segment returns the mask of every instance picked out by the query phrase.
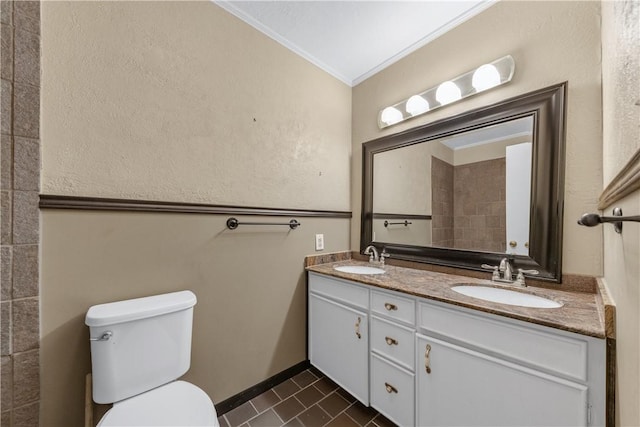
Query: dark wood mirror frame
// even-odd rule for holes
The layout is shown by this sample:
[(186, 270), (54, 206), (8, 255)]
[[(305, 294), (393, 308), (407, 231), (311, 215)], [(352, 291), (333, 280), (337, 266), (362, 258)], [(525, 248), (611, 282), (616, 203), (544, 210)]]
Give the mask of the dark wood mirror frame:
[[(528, 116), (533, 116), (532, 187), (531, 191), (529, 256), (512, 256), (515, 268), (534, 269), (539, 271), (538, 279), (561, 282), (563, 208), (565, 152), (565, 118), (567, 82), (559, 84), (428, 124), (363, 143), (363, 181), (360, 252), (372, 243), (374, 154), (437, 139), (455, 134)], [(436, 247), (427, 247), (381, 242), (373, 242), (379, 248), (385, 247), (391, 258), (482, 271), (481, 264), (498, 265), (499, 261), (507, 255), (503, 253), (471, 251)]]

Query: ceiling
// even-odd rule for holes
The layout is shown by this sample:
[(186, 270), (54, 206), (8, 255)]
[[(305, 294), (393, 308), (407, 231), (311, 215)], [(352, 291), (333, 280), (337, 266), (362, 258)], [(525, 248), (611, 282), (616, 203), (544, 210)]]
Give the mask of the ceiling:
[(497, 142), (517, 137), (528, 136), (533, 137), (533, 116), (528, 116), (523, 118), (508, 121), (497, 125), (487, 126), (471, 131), (456, 134), (450, 137), (443, 138), (441, 142), (450, 148), (454, 150), (490, 143)]
[(216, 4), (350, 86), (354, 86), (492, 5), (496, 0), (388, 1), (258, 1), (214, 0)]

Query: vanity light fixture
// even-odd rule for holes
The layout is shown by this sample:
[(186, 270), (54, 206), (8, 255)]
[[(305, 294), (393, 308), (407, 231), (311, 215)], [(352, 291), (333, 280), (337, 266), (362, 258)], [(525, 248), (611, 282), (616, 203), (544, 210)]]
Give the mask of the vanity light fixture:
[(406, 112), (412, 116), (415, 116), (424, 113), (428, 111), (430, 107), (429, 103), (426, 99), (419, 95), (414, 95), (408, 99), (406, 103)]
[(436, 91), (436, 99), (441, 105), (445, 105), (456, 101), (462, 98), (462, 94), (460, 88), (454, 82), (450, 81), (446, 81), (439, 85)]
[(393, 125), (436, 109), (443, 106), (511, 81), (515, 70), (515, 62), (511, 56), (507, 55), (488, 64), (484, 64), (477, 68), (450, 80), (446, 81), (435, 87), (426, 90), (407, 99), (382, 109), (378, 115), (378, 124), (380, 129)]

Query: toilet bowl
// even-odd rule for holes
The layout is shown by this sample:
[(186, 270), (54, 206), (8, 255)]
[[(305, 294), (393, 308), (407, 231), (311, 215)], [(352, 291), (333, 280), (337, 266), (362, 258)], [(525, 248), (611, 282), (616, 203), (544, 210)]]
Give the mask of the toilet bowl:
[(97, 403), (114, 403), (112, 407), (97, 424), (102, 427), (126, 426), (219, 426), (214, 406), (208, 395), (196, 385), (177, 379), (189, 370), (190, 363), (193, 308), (197, 302), (195, 296), (190, 290), (98, 305), (88, 309), (85, 321), (90, 329), (93, 387), (93, 400)]
[(116, 403), (103, 417), (97, 427), (130, 426), (217, 426), (216, 412), (210, 399), (204, 391), (190, 383), (182, 381), (175, 381), (150, 391)]

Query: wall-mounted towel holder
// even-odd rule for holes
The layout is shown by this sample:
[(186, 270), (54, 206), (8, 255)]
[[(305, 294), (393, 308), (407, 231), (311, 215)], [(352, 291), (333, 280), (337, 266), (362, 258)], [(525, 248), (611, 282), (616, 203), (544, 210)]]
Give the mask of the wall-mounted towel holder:
[(296, 228), (301, 225), (296, 219), (292, 219), (287, 223), (279, 223), (257, 222), (239, 222), (236, 218), (232, 217), (226, 221), (226, 225), (229, 229), (234, 230), (240, 225), (256, 225), (279, 226), (289, 226), (292, 230)]
[(383, 222), (384, 227), (388, 227), (390, 225), (403, 225), (406, 227), (413, 223), (406, 220), (402, 222), (390, 222), (386, 220)]
[(587, 226), (591, 227), (603, 223), (612, 223), (616, 232), (618, 233), (622, 233), (622, 221), (640, 222), (640, 215), (636, 216), (628, 216), (626, 217), (622, 216), (622, 212), (621, 208), (613, 208), (613, 217), (603, 216), (594, 213), (588, 214), (583, 214), (581, 218), (577, 221), (579, 225)]

